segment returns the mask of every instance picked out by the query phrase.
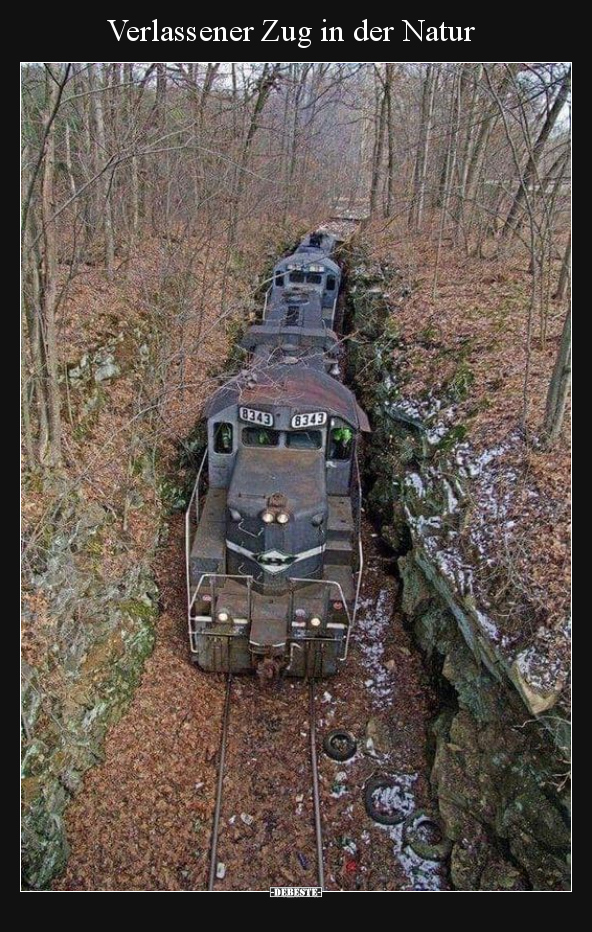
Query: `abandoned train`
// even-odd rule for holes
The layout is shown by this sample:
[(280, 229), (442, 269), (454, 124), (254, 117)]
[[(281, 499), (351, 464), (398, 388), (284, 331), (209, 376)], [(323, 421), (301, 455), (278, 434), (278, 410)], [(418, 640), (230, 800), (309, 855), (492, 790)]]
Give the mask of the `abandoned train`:
[(362, 567), (360, 532), (360, 494), (357, 455), (360, 433), (369, 430), (367, 419), (350, 390), (339, 381), (340, 342), (335, 328), (341, 269), (332, 257), (338, 240), (327, 231), (320, 230), (306, 237), (294, 254), (276, 264), (260, 322), (247, 330), (241, 344), (248, 353), (248, 367), (214, 393), (206, 407), (208, 445), (186, 516), (188, 614), (191, 657), (204, 670), (238, 673), (256, 670), (264, 679), (284, 675), (318, 677), (336, 673), (346, 656), (357, 603)]

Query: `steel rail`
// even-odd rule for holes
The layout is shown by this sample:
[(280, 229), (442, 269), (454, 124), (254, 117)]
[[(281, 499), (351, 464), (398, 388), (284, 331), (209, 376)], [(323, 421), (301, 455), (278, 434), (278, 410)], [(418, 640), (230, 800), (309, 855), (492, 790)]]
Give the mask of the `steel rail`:
[(322, 826), (320, 800), (316, 738), (316, 714), (315, 703), (314, 680), (309, 685), (310, 744), (310, 750), (313, 788), (313, 798), (315, 833), (316, 841), (318, 884), (324, 890), (324, 870)]
[(222, 807), (226, 749), (228, 730), (232, 682), (232, 674), (228, 674), (222, 724), (218, 762), (218, 774), (215, 805), (213, 818), (210, 857), (210, 867), (208, 883), (208, 891), (214, 891), (217, 871), (217, 857), (220, 815)]

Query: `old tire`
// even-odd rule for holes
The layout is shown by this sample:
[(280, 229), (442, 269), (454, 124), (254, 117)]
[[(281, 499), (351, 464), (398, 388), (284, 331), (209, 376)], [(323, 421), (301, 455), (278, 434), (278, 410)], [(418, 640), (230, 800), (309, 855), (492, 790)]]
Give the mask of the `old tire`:
[(353, 736), (347, 731), (343, 729), (335, 729), (327, 734), (323, 741), (323, 747), (325, 754), (333, 760), (342, 762), (348, 760), (353, 757), (357, 749), (357, 743)]
[[(417, 810), (408, 816), (404, 823), (403, 830), (403, 844), (408, 846), (422, 859), (432, 861), (443, 861), (449, 856), (452, 848), (452, 842), (446, 838), (441, 825), (434, 817), (422, 810)], [(426, 828), (431, 831), (433, 837), (426, 836)]]
[(375, 776), (367, 780), (364, 789), (364, 801), (366, 812), (375, 822), (385, 825), (395, 825), (403, 822), (406, 817), (406, 812), (401, 809), (395, 808), (391, 812), (383, 811), (380, 807), (379, 802), (375, 797), (376, 792), (400, 785), (396, 778), (385, 776)]

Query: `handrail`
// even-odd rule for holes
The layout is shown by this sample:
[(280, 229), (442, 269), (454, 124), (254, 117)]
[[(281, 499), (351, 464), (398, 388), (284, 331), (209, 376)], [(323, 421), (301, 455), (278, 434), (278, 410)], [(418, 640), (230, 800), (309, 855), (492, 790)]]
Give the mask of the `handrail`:
[(361, 533), (358, 539), (358, 545), (359, 567), (356, 586), (356, 591), (353, 611), (351, 625), (349, 626), (346, 641), (346, 646), (343, 660), (345, 660), (347, 656), (349, 645), (350, 636), (356, 621), (362, 577), (364, 565), (364, 559)]
[(341, 659), (343, 662), (347, 657), (350, 638), (355, 622), (357, 614), (362, 577), (364, 565), (364, 560), (361, 527), (362, 503), (362, 493), (361, 480), (359, 468), (359, 462), (357, 456), (355, 458), (355, 470), (354, 479), (357, 490), (357, 516), (358, 546), (358, 552), (359, 566), (357, 576), (355, 597), (351, 623), (348, 628), (344, 655)]
[(254, 579), (253, 575), (214, 573), (205, 572), (201, 575), (198, 583), (189, 604), (189, 612), (192, 609), (204, 579), (209, 579), (213, 580), (218, 579), (239, 579), (247, 582), (247, 587), (250, 596), (250, 590)]
[[(206, 579), (210, 580), (213, 596), (215, 596), (215, 579), (235, 579), (246, 580), (247, 584), (247, 616), (250, 622), (251, 615), (252, 599), (252, 585), (254, 577), (250, 575), (228, 574), (202, 573), (192, 597), (190, 599), (188, 605), (188, 625), (190, 644), (193, 644), (192, 637), (195, 633), (192, 629), (192, 621), (193, 617), (191, 613), (193, 606), (203, 583)], [(212, 601), (212, 622), (214, 619), (213, 615), (214, 607), (214, 601)]]
[(334, 300), (332, 308), (332, 314), (331, 321), (332, 329), (334, 329), (335, 319), (336, 309), (338, 301), (339, 296), (339, 292), (338, 292)]
[(191, 517), (192, 507), (195, 507), (195, 522), (197, 527), (199, 520), (199, 485), (208, 454), (207, 448), (200, 463), (193, 489), (185, 514), (185, 537), (186, 571), (187, 599), (190, 602), (190, 556), (192, 543), (191, 536)]
[(337, 658), (342, 662), (346, 659), (349, 641), (349, 634), (353, 623), (341, 585), (335, 580), (321, 580), (308, 577), (308, 578), (289, 577), (291, 582), (295, 582), (306, 583), (314, 585), (324, 585), (337, 588), (342, 603), (345, 610), (348, 621), (348, 633), (346, 638), (345, 651), (343, 657)]
[(271, 284), (265, 294), (265, 298), (262, 313), (262, 321), (265, 321), (266, 317), (266, 312), (268, 303), (269, 295), (271, 294), (272, 288)]

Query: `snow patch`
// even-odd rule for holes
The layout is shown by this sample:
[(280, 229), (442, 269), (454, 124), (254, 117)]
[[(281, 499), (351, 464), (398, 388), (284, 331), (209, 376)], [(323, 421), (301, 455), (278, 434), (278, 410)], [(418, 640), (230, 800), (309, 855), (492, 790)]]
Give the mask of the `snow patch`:
[(365, 599), (360, 601), (356, 629), (353, 636), (357, 642), (362, 656), (362, 661), (369, 675), (365, 682), (366, 687), (375, 701), (375, 706), (386, 707), (394, 689), (394, 676), (385, 666), (383, 658), (385, 649), (383, 642), (391, 622), (393, 610), (393, 602), (390, 593), (383, 588), (376, 599)]
[[(393, 853), (404, 872), (409, 882), (409, 889), (415, 891), (438, 892), (441, 888), (440, 863), (423, 859), (408, 846), (404, 846), (403, 833), (403, 822), (393, 826), (382, 826), (375, 822), (376, 828), (387, 832), (393, 844)], [(397, 791), (393, 800), (399, 810), (404, 812), (405, 816), (410, 815), (416, 808), (416, 803), (413, 791), (413, 786), (417, 780), (418, 774), (407, 774), (400, 773), (393, 775), (397, 782), (396, 787), (390, 787), (381, 792)]]

